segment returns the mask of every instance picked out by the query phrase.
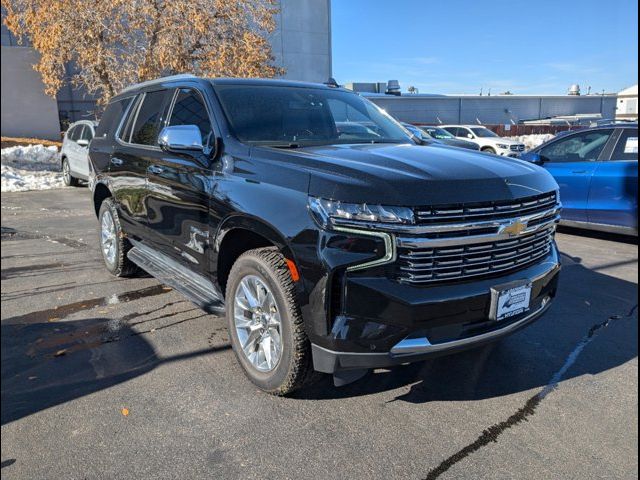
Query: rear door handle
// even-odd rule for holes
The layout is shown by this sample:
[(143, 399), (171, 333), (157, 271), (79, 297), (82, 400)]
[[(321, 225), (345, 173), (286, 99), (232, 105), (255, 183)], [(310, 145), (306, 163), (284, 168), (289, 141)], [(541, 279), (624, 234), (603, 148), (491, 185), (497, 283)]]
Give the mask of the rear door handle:
[(156, 174), (160, 174), (164, 172), (164, 168), (163, 168), (159, 166), (152, 165), (148, 167), (148, 171), (151, 173)]
[(576, 171), (572, 171), (572, 173), (577, 174), (585, 174), (589, 172), (586, 170), (574, 170)]
[(122, 166), (124, 163), (125, 162), (121, 159), (116, 157), (112, 157), (110, 160), (110, 163), (115, 166)]

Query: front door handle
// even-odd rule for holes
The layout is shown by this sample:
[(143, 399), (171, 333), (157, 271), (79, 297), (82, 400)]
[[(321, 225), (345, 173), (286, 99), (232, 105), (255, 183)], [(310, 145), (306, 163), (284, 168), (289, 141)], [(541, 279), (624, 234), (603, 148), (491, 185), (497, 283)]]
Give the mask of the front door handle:
[(110, 160), (110, 163), (115, 166), (122, 166), (124, 163), (125, 162), (121, 159), (116, 157), (112, 157)]
[(571, 172), (574, 174), (585, 174), (589, 172), (586, 170), (576, 170)]
[(148, 167), (148, 171), (151, 173), (156, 174), (160, 174), (164, 172), (164, 168), (159, 166), (152, 165)]

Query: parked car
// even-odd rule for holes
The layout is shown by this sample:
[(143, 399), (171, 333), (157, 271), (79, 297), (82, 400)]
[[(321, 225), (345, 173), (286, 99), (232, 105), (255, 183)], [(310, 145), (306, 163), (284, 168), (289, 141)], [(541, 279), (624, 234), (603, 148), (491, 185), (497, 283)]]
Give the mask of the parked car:
[(479, 150), (479, 147), (474, 143), (457, 139), (444, 130), (443, 131), (449, 138), (437, 139), (425, 130), (425, 127), (418, 127), (418, 126), (402, 122), (402, 126), (410, 132), (414, 137), (418, 138), (423, 145), (428, 145), (445, 146), (462, 148), (466, 148), (474, 150)]
[(526, 149), (523, 143), (499, 136), (495, 133), (484, 126), (474, 125), (445, 125), (441, 127), (457, 138), (467, 140), (477, 144), (481, 151), (494, 154), (511, 157), (517, 157)]
[(92, 199), (100, 227), (100, 245), (106, 268), (115, 276), (127, 276), (142, 268), (208, 311), (226, 315), (231, 346), (246, 376), (262, 390), (281, 396), (303, 386), (311, 370), (333, 374), (336, 386), (355, 381), (371, 369), (417, 361), (496, 340), (533, 322), (547, 310), (556, 294), (560, 264), (554, 233), (560, 210), (556, 181), (542, 168), (456, 148), (426, 148), (416, 145), (400, 124), (362, 96), (338, 87), (279, 80), (213, 79), (178, 75), (132, 86), (110, 100), (90, 147)]
[(522, 159), (541, 165), (551, 173), (559, 184), (564, 207), (562, 215), (562, 223), (578, 227), (638, 235), (638, 124), (622, 124), (618, 123), (568, 133), (553, 139), (523, 155)]
[(438, 142), (446, 145), (474, 150), (479, 150), (480, 148), (478, 144), (467, 140), (458, 139), (450, 133), (442, 128), (434, 126), (421, 126), (420, 129), (430, 138)]
[(88, 147), (95, 134), (95, 127), (97, 123), (89, 120), (81, 120), (70, 125), (64, 136), (61, 149), (61, 167), (63, 174), (64, 183), (68, 186), (78, 186), (78, 179), (85, 180), (89, 180), (89, 174)]

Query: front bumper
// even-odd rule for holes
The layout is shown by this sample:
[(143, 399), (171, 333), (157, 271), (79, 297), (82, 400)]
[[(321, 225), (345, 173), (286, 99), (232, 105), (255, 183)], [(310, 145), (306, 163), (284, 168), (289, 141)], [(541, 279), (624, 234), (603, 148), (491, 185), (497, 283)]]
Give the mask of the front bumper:
[[(555, 244), (550, 254), (538, 264), (505, 276), (477, 281), (427, 287), (404, 285), (383, 277), (370, 277), (360, 274), (348, 274), (344, 280), (344, 306), (342, 314), (335, 319), (330, 334), (319, 342), (312, 343), (314, 368), (319, 372), (334, 373), (349, 370), (378, 368), (419, 361), (433, 356), (449, 354), (497, 340), (530, 324), (546, 312), (556, 294), (560, 264), (558, 251)], [(532, 284), (531, 310), (519, 316), (500, 323), (489, 319), (491, 304), (491, 287), (522, 279), (530, 280)]]

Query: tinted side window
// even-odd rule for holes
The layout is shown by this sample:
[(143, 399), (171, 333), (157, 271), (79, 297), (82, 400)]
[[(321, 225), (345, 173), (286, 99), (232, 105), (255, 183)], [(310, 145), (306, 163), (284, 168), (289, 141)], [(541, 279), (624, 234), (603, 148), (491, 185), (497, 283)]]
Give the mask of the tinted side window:
[(577, 133), (561, 139), (540, 150), (539, 154), (551, 162), (570, 162), (597, 161), (601, 153), (614, 130), (607, 130), (599, 130)]
[(119, 134), (120, 139), (125, 142), (129, 142), (131, 137), (131, 132), (136, 116), (138, 110), (142, 99), (144, 95), (138, 95), (133, 104), (129, 110), (125, 121)]
[(453, 127), (448, 127), (444, 129), (453, 135), (456, 136), (458, 135), (458, 129)]
[(173, 108), (169, 122), (169, 126), (184, 125), (196, 125), (199, 129), (202, 136), (202, 142), (204, 146), (210, 146), (213, 135), (210, 120), (205, 105), (201, 96), (196, 91), (189, 89), (179, 89)]
[(611, 158), (612, 161), (621, 160), (638, 160), (638, 129), (625, 129), (619, 139), (615, 149)]
[(95, 135), (99, 137), (106, 135), (109, 132), (113, 132), (118, 125), (122, 116), (134, 97), (128, 97), (130, 98), (123, 99), (109, 103), (102, 116), (100, 122), (95, 131)]
[(166, 91), (163, 90), (159, 91), (147, 92), (144, 96), (141, 106), (137, 114), (133, 128), (131, 138), (131, 143), (142, 145), (157, 145), (157, 141), (160, 128), (160, 124), (161, 114), (164, 102)]

